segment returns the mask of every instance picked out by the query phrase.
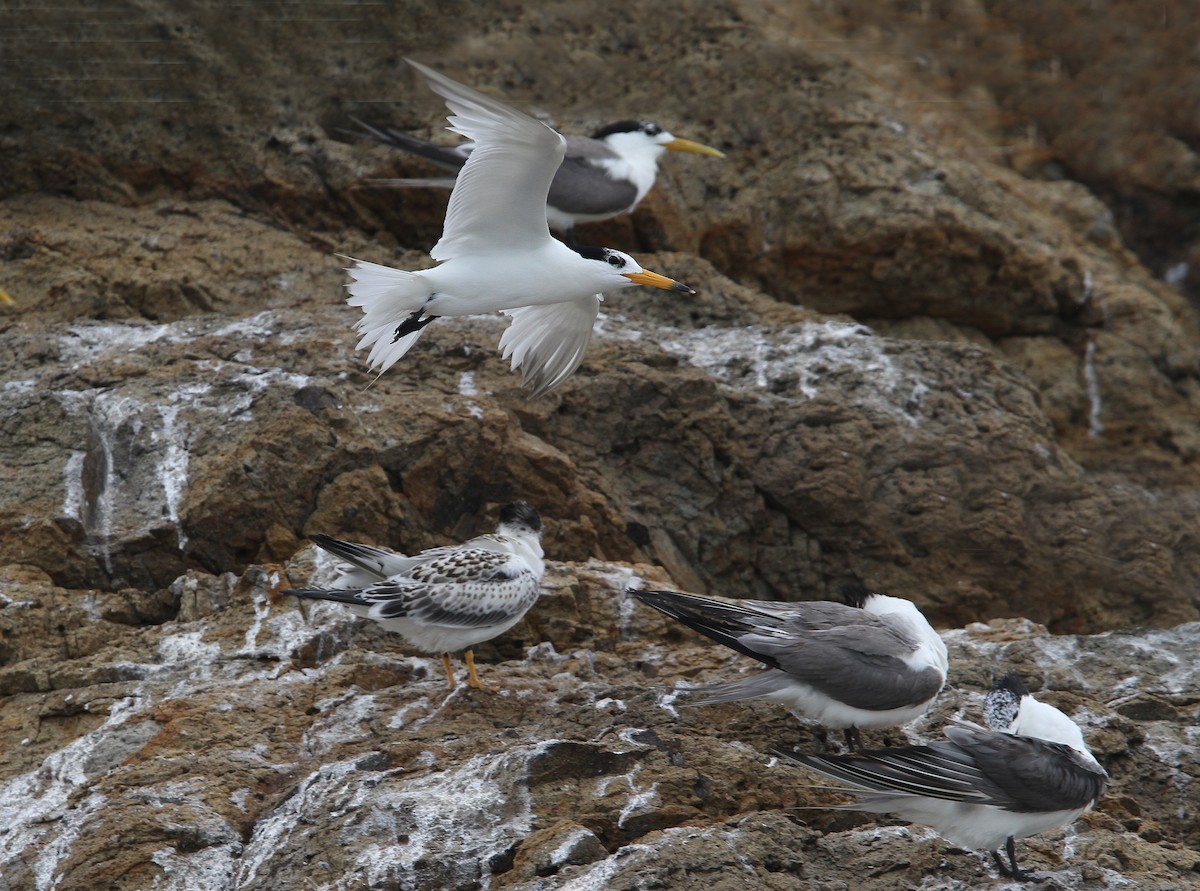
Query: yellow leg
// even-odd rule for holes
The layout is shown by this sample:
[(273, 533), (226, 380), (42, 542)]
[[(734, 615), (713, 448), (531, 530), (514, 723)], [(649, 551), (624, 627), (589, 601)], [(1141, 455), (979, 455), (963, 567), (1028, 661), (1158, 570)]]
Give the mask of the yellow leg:
[(465, 654), (465, 660), (468, 671), (468, 686), (489, 692), (497, 692), (499, 688), (485, 685), (480, 681), (477, 674), (472, 650), (467, 650)]
[(447, 677), (451, 691), (455, 689), (457, 685), (452, 667), (450, 653), (444, 653), (442, 657), (443, 664)]

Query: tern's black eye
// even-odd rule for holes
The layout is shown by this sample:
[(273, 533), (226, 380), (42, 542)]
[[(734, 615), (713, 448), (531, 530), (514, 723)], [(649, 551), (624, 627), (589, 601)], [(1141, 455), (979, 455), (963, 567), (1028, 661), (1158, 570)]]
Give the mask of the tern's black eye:
[(626, 262), (624, 258), (615, 254), (610, 254), (607, 258), (607, 262), (615, 268), (621, 268), (625, 266)]
[(640, 128), (643, 132), (652, 137), (659, 135), (662, 131), (661, 127), (655, 123), (646, 121), (648, 122), (642, 122)]

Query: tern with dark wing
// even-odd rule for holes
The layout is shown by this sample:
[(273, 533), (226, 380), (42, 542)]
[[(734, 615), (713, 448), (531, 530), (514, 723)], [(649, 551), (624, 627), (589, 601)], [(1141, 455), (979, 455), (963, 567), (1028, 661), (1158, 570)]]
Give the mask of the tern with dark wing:
[(440, 654), (452, 690), (456, 685), (449, 653), (465, 649), (469, 687), (485, 689), (478, 679), (471, 647), (507, 631), (520, 620), (537, 599), (544, 568), (540, 518), (535, 508), (520, 500), (502, 508), (496, 533), (480, 536), (458, 546), (429, 549), (411, 557), (383, 548), (346, 542), (326, 536), (313, 536), (314, 543), (347, 563), (331, 588), (288, 589), (284, 593), (304, 598), (345, 603), (357, 615), (374, 620), (424, 652)]
[[(1027, 880), (1033, 877), (1017, 865), (1014, 841), (1069, 824), (1094, 805), (1107, 788), (1109, 775), (1088, 750), (1079, 727), (1059, 710), (1033, 699), (1018, 678), (1011, 674), (989, 694), (984, 713), (991, 719), (1007, 714), (1002, 724), (1015, 730), (987, 729), (966, 723), (946, 728), (947, 742), (861, 752), (842, 756), (795, 755), (794, 760), (823, 775), (843, 783), (856, 800), (839, 808), (895, 815), (909, 821), (930, 826), (947, 839), (966, 848), (990, 851), (1000, 873), (1012, 879)], [(1006, 866), (998, 851), (1003, 845), (1009, 858)]]
[(920, 717), (945, 684), (948, 662), (945, 644), (913, 603), (907, 600), (859, 590), (847, 591), (847, 604), (823, 601), (794, 603), (746, 600), (722, 600), (662, 590), (634, 590), (634, 597), (709, 637), (766, 665), (767, 670), (746, 678), (690, 691), (704, 697), (691, 703), (698, 705), (759, 698), (783, 703), (798, 716), (816, 721), (831, 729), (844, 729), (848, 748), (861, 748), (859, 729), (895, 727)]
[[(666, 152), (681, 152), (723, 158), (724, 154), (715, 148), (675, 136), (652, 121), (624, 120), (603, 127), (590, 136), (566, 136), (566, 154), (552, 181), (546, 202), (546, 216), (550, 227), (562, 233), (570, 245), (575, 243), (574, 227), (581, 223), (602, 221), (632, 211), (654, 185), (658, 172), (658, 160)], [(374, 180), (377, 184), (400, 187), (453, 187), (458, 171), (462, 169), (475, 146), (471, 143), (450, 146), (433, 143), (390, 128), (378, 128), (355, 120), (372, 139), (421, 157), (451, 172), (450, 176), (422, 178), (395, 178)]]
[(471, 139), (475, 146), (453, 186), (442, 236), (429, 255), (440, 264), (428, 270), (406, 271), (355, 259), (350, 269), (349, 304), (361, 308), (359, 349), (370, 347), (369, 363), (382, 374), (411, 348), (425, 327), (440, 316), (462, 316), (504, 312), (513, 320), (499, 342), (505, 358), (522, 371), (524, 384), (539, 394), (559, 385), (577, 368), (587, 347), (603, 293), (639, 284), (693, 294), (687, 286), (645, 269), (627, 254), (608, 248), (571, 248), (550, 236), (544, 209), (551, 182), (566, 152), (563, 137), (539, 121), (417, 63), (409, 61), (449, 106), (451, 129)]

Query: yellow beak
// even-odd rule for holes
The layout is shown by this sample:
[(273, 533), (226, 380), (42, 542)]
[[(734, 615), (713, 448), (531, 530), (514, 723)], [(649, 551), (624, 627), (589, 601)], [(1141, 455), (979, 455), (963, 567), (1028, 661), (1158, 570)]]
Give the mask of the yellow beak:
[(2, 289), (0, 289), (0, 303), (10, 304), (14, 304), (15, 301)]
[(637, 284), (645, 285), (662, 289), (680, 291), (689, 294), (695, 294), (695, 290), (688, 286), (652, 271), (645, 270), (637, 273), (621, 273)]
[(668, 151), (693, 153), (712, 157), (721, 158), (725, 157), (724, 153), (714, 148), (695, 142), (677, 137), (669, 143), (666, 143), (665, 147)]

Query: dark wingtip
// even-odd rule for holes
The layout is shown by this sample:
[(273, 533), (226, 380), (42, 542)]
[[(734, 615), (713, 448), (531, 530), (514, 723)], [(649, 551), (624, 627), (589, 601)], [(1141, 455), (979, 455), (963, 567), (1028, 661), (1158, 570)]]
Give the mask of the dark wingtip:
[(314, 600), (356, 605), (368, 605), (359, 596), (365, 588), (348, 588), (344, 589), (332, 588), (304, 588), (300, 589), (286, 589), (281, 592), (285, 595)]
[(647, 605), (658, 608), (663, 601), (668, 601), (673, 598), (679, 596), (677, 592), (666, 590), (638, 588), (628, 588), (627, 592)]
[(377, 128), (355, 116), (351, 115), (350, 119), (361, 128), (361, 131), (343, 131), (360, 137), (365, 136), (381, 142), (387, 142), (387, 135), (381, 129)]
[(518, 500), (505, 505), (500, 512), (499, 521), (505, 525), (523, 525), (535, 532), (539, 532), (543, 529), (539, 513), (534, 507), (524, 500)]
[(1001, 680), (997, 682), (993, 688), (995, 690), (1006, 690), (1019, 698), (1030, 695), (1027, 687), (1018, 673), (1013, 671), (1006, 674)]

